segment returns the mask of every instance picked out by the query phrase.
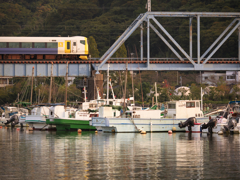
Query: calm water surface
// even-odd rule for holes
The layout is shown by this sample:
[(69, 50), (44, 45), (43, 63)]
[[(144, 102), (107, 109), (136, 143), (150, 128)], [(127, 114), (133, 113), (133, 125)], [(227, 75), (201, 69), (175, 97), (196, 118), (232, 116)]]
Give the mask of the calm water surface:
[(136, 133), (117, 133), (119, 134), (86, 132), (79, 134), (75, 132), (56, 132), (38, 131), (30, 132), (25, 129), (19, 131), (15, 128), (4, 128), (0, 130), (0, 179), (29, 179), (33, 180), (38, 179), (240, 179), (240, 135), (229, 135), (221, 136), (216, 134), (209, 136), (202, 134), (175, 133), (171, 135), (164, 133), (149, 133), (144, 135)]

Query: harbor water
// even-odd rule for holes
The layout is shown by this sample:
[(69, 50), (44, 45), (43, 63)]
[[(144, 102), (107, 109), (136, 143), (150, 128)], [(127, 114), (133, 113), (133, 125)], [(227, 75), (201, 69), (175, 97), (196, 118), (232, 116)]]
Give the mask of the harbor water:
[(0, 160), (1, 164), (0, 173), (0, 179), (32, 179), (109, 179), (239, 179), (240, 175), (240, 134), (228, 135), (220, 135), (214, 134), (210, 136), (206, 134), (194, 133), (190, 134), (186, 133), (178, 133), (168, 134), (167, 132), (142, 134), (136, 133), (121, 133), (83, 132), (79, 134), (75, 132), (33, 131), (28, 131), (26, 127), (20, 130), (16, 128), (2, 128), (0, 131)]

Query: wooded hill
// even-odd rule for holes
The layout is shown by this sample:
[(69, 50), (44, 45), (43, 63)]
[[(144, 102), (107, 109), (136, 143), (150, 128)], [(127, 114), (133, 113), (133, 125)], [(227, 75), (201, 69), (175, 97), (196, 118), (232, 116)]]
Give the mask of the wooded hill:
[[(93, 36), (96, 41), (100, 57), (106, 51), (140, 13), (146, 13), (145, 7), (147, 0), (56, 0), (39, 0), (35, 1), (29, 0), (0, 0), (0, 22), (1, 26), (0, 31), (0, 36), (75, 36), (79, 35), (88, 37)], [(152, 11), (168, 11), (203, 12), (240, 12), (240, 5), (239, 0), (152, 0)], [(201, 18), (201, 52), (205, 51), (231, 22), (233, 18)], [(189, 48), (189, 18), (159, 18), (158, 20), (183, 48), (187, 53)], [(176, 57), (163, 42), (159, 39), (155, 33), (151, 29), (151, 57)], [(237, 57), (237, 32), (235, 32), (217, 52), (215, 57)], [(124, 43), (128, 52), (134, 52), (139, 58), (140, 36), (140, 31), (139, 29)], [(197, 39), (196, 18), (194, 18), (193, 25), (193, 56), (196, 57), (196, 49)], [(144, 44), (146, 49), (146, 29), (145, 27)]]

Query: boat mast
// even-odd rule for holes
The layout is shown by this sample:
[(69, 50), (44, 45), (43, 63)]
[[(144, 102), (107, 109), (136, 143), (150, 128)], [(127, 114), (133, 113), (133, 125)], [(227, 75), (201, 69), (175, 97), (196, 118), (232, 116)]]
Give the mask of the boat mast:
[(155, 92), (156, 100), (157, 110), (158, 108), (157, 95), (157, 83), (155, 81)]
[(125, 81), (124, 94), (124, 102), (123, 111), (125, 112), (126, 105), (125, 101), (126, 97), (126, 92), (127, 80), (127, 76), (128, 66), (128, 62), (126, 62), (126, 66), (125, 77)]
[(65, 110), (67, 106), (67, 94), (68, 80), (68, 61), (65, 63), (67, 63), (66, 74), (65, 88)]
[(111, 80), (110, 78), (109, 86), (110, 85), (112, 93), (113, 99), (114, 101), (115, 99), (115, 97), (112, 85)]
[(132, 89), (133, 103), (134, 107), (135, 105), (134, 92), (134, 87), (133, 74), (133, 70), (132, 73)]
[(51, 68), (51, 72), (50, 85), (50, 89), (49, 96), (48, 103), (51, 103), (51, 97), (52, 87), (52, 83), (53, 69), (53, 62)]
[(107, 106), (109, 103), (109, 64), (108, 64), (107, 77)]
[(33, 90), (33, 81), (34, 71), (34, 67), (32, 67), (32, 76), (31, 89), (31, 93), (30, 102), (32, 106), (32, 102)]

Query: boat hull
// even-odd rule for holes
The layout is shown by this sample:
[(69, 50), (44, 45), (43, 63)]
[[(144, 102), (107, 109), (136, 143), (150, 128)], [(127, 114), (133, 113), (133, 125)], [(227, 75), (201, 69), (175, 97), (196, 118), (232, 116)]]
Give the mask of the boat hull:
[[(227, 125), (227, 123), (222, 123), (224, 124), (218, 124), (214, 127), (212, 129), (212, 133), (218, 133), (218, 132), (223, 130), (225, 125), (226, 127)], [(237, 127), (234, 127), (236, 128), (229, 130), (236, 134), (238, 134), (240, 129), (240, 125), (238, 129), (238, 125)], [(205, 129), (202, 129), (202, 133), (208, 133), (209, 132), (208, 129), (209, 128)]]
[[(105, 118), (93, 117), (92, 120), (92, 125), (98, 128), (101, 127), (102, 131), (105, 132), (138, 132), (142, 130), (148, 132), (164, 132), (175, 129), (176, 131), (180, 131), (185, 132), (185, 128), (180, 129), (178, 125), (181, 121), (185, 121), (187, 119), (170, 119), (166, 118), (158, 119), (148, 119), (128, 118)], [(196, 122), (201, 123), (207, 122), (210, 120), (207, 118), (198, 118)]]
[(69, 118), (52, 118), (50, 119), (46, 119), (46, 123), (49, 125), (55, 125), (58, 132), (59, 131), (67, 131), (80, 129), (83, 130), (96, 130), (96, 128), (90, 125), (90, 121), (88, 120), (77, 119)]

